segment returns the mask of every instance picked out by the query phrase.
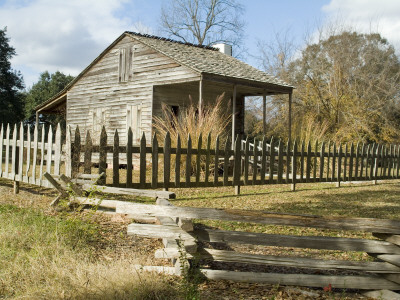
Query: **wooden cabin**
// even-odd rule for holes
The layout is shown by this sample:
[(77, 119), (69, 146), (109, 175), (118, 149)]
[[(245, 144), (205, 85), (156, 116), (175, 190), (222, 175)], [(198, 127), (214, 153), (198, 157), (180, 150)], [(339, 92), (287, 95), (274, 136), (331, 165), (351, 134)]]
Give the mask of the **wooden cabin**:
[(265, 101), (267, 95), (288, 94), (291, 102), (292, 87), (280, 80), (212, 47), (184, 43), (149, 35), (145, 35), (132, 32), (124, 32), (63, 90), (52, 98), (36, 107), (36, 115), (50, 113), (66, 113), (66, 124), (74, 128), (78, 125), (82, 133), (89, 129), (95, 139), (100, 133), (101, 127), (105, 125), (109, 138), (113, 137), (113, 132), (118, 129), (120, 141), (125, 142), (127, 128), (132, 127), (134, 143), (138, 142), (140, 137), (144, 131), (147, 140), (151, 141), (153, 116), (161, 114), (162, 102), (177, 112), (189, 104), (189, 97), (200, 107), (213, 101), (224, 92), (227, 104), (231, 103), (228, 108), (232, 113), (232, 134), (244, 133), (244, 112), (246, 96), (263, 96)]

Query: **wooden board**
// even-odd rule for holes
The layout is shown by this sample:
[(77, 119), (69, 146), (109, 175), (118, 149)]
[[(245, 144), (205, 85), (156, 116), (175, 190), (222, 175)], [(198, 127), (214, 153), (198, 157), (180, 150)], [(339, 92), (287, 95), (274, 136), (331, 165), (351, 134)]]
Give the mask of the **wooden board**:
[[(341, 260), (329, 260), (315, 259), (296, 257), (289, 257), (242, 253), (231, 251), (211, 249), (201, 249), (196, 255), (196, 259), (208, 259), (216, 261), (243, 263), (261, 265), (268, 265), (292, 267), (315, 269), (334, 270), (354, 270), (375, 273), (400, 273), (400, 268), (384, 262), (365, 262)], [(181, 254), (178, 249), (158, 249), (155, 253), (155, 258), (178, 258)], [(194, 256), (188, 255), (189, 260)]]
[(324, 287), (331, 284), (332, 288), (342, 288), (363, 289), (367, 290), (376, 289), (383, 289), (396, 290), (400, 289), (400, 285), (389, 281), (385, 279), (373, 276), (339, 276), (317, 275), (295, 274), (256, 273), (254, 272), (241, 272), (217, 270), (210, 270), (202, 269), (202, 273), (209, 279), (214, 280), (229, 280), (243, 282), (262, 283), (286, 285), (304, 286), (313, 287)]
[(116, 207), (118, 213), (125, 213), (140, 212), (141, 214), (173, 216), (197, 219), (207, 219), (227, 221), (249, 222), (267, 224), (295, 226), (351, 230), (386, 233), (400, 233), (400, 221), (384, 219), (358, 218), (322, 217), (307, 215), (282, 214), (262, 211), (244, 210), (205, 208), (179, 207), (159, 207), (152, 205), (129, 203), (125, 203)]

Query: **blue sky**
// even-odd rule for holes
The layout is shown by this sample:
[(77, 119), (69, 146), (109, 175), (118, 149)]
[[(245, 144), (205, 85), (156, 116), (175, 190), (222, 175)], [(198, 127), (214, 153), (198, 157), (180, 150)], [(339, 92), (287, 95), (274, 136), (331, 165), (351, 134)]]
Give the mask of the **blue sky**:
[[(145, 30), (157, 35), (159, 34), (158, 21), (162, 4), (167, 6), (170, 0), (10, 0), (0, 0), (0, 28), (7, 26), (11, 43), (16, 49), (18, 55), (12, 60), (13, 68), (22, 72), (27, 88), (37, 81), (40, 73), (46, 71), (54, 72), (59, 70), (67, 74), (76, 75), (82, 70), (103, 50), (125, 30)], [(257, 67), (259, 62), (253, 58), (258, 55), (257, 41), (270, 42), (276, 33), (287, 31), (296, 44), (301, 45), (306, 34), (313, 36), (321, 26), (325, 26), (333, 20), (340, 20), (340, 25), (349, 26), (360, 31), (378, 31), (400, 50), (400, 0), (304, 0), (239, 0), (245, 8), (244, 17), (246, 22), (245, 33), (245, 44), (248, 52), (243, 56), (243, 60)]]

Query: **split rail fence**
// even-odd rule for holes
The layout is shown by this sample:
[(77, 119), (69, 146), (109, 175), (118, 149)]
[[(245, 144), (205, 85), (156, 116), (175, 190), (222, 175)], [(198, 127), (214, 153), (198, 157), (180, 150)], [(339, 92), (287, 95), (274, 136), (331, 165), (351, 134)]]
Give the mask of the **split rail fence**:
[[(157, 205), (142, 204), (112, 200), (78, 198), (81, 204), (94, 205), (111, 209), (132, 219), (147, 220), (153, 224), (131, 223), (128, 227), (128, 234), (151, 238), (162, 239), (165, 248), (156, 250), (155, 258), (171, 259), (175, 267), (159, 266), (142, 266), (142, 269), (180, 275), (183, 270), (193, 265), (193, 260), (197, 261), (200, 272), (210, 279), (217, 279), (287, 285), (315, 287), (327, 287), (347, 289), (374, 290), (400, 290), (400, 222), (396, 220), (363, 218), (323, 217), (312, 215), (295, 215), (252, 210), (236, 210), (193, 207), (175, 207), (167, 199), (157, 199)], [(201, 220), (214, 220), (232, 222), (242, 222), (266, 225), (292, 226), (340, 231), (342, 236), (344, 231), (372, 233), (377, 239), (365, 238), (352, 238), (325, 236), (315, 232), (313, 236), (285, 235), (211, 229), (203, 226), (200, 228), (192, 223), (192, 219)], [(333, 259), (322, 256), (310, 258), (304, 256), (300, 249), (333, 250), (335, 254), (346, 252), (346, 259)], [(272, 253), (279, 253), (274, 255), (265, 255), (264, 249), (267, 253), (271, 253), (268, 247), (284, 247), (291, 249), (288, 255), (282, 255), (283, 248), (277, 251), (273, 248)], [(250, 253), (255, 246), (259, 248), (259, 254)], [(293, 248), (299, 248), (299, 254), (293, 254)], [(368, 259), (360, 255), (361, 251), (367, 254)], [(231, 249), (240, 244), (238, 252)], [(242, 245), (254, 245), (247, 250)], [(225, 264), (214, 264), (221, 261)], [(247, 270), (250, 265), (252, 271)], [(226, 250), (220, 250), (222, 246)], [(362, 261), (356, 259), (362, 257)]]
[(113, 144), (107, 143), (108, 139), (104, 126), (98, 144), (94, 142), (88, 131), (83, 139), (77, 127), (73, 135), (69, 127), (65, 135), (65, 141), (62, 141), (62, 134), (59, 124), (54, 134), (51, 127), (47, 130), (42, 126), (32, 130), (28, 127), (14, 125), (13, 131), (8, 124), (6, 128), (1, 127), (0, 138), (0, 176), (7, 179), (51, 187), (43, 176), (44, 172), (59, 175), (62, 168), (66, 175), (72, 177), (79, 172), (89, 174), (97, 167), (97, 172), (107, 174), (107, 166), (113, 170), (108, 173), (109, 179), (103, 178), (101, 183), (119, 187), (147, 189), (168, 188), (235, 186), (277, 184), (292, 184), (292, 190), (297, 183), (324, 182), (336, 182), (339, 186), (342, 181), (374, 181), (400, 178), (400, 145), (356, 144), (337, 145), (333, 143), (317, 142), (313, 145), (297, 142), (284, 144), (281, 140), (272, 139), (268, 141), (264, 139), (251, 145), (249, 138), (243, 142), (237, 137), (233, 144), (228, 140), (222, 142), (218, 136), (213, 143), (210, 136), (206, 138), (199, 137), (198, 142), (194, 145), (191, 137), (184, 138), (179, 136), (174, 142), (168, 134), (161, 142), (155, 135), (149, 143), (143, 133), (138, 146), (134, 145), (132, 139), (132, 130), (128, 130), (127, 143), (121, 144), (117, 130), (113, 136)]

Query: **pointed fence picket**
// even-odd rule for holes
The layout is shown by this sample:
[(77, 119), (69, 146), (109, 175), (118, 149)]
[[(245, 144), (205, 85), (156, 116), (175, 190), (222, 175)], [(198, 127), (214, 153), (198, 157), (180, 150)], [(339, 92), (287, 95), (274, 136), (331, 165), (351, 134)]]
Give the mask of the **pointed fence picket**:
[[(62, 145), (62, 130), (58, 124), (54, 133), (51, 126), (29, 128), (19, 125), (12, 126), (3, 124), (0, 129), (0, 177), (43, 186), (50, 186), (43, 176), (45, 171), (58, 175), (65, 173), (68, 177), (83, 172), (90, 175), (97, 167), (99, 174), (110, 170), (110, 181), (102, 177), (100, 184), (107, 184), (117, 187), (152, 189), (162, 188), (167, 189), (181, 187), (204, 187), (233, 186), (273, 184), (291, 184), (293, 191), (299, 183), (318, 182), (335, 182), (338, 186), (345, 181), (379, 180), (398, 179), (400, 174), (400, 145), (383, 146), (376, 144), (372, 145), (356, 144), (337, 145), (330, 142), (303, 142), (284, 143), (280, 140), (276, 143), (272, 137), (269, 146), (265, 138), (252, 144), (248, 137), (243, 144), (238, 136), (233, 143), (228, 139), (222, 140), (220, 136), (216, 137), (212, 145), (213, 137), (209, 134), (204, 142), (201, 135), (195, 141), (189, 134), (184, 144), (180, 135), (172, 140), (171, 135), (167, 134), (162, 141), (155, 134), (148, 145), (144, 132), (138, 144), (133, 144), (132, 129), (128, 128), (126, 144), (122, 145), (119, 138), (121, 133), (115, 130), (112, 144), (107, 144), (107, 133), (103, 126), (99, 141), (93, 140), (89, 131), (82, 138), (78, 126), (73, 132), (68, 126), (65, 135), (65, 143)], [(119, 170), (122, 165), (126, 171)], [(65, 170), (60, 170), (65, 163)]]

